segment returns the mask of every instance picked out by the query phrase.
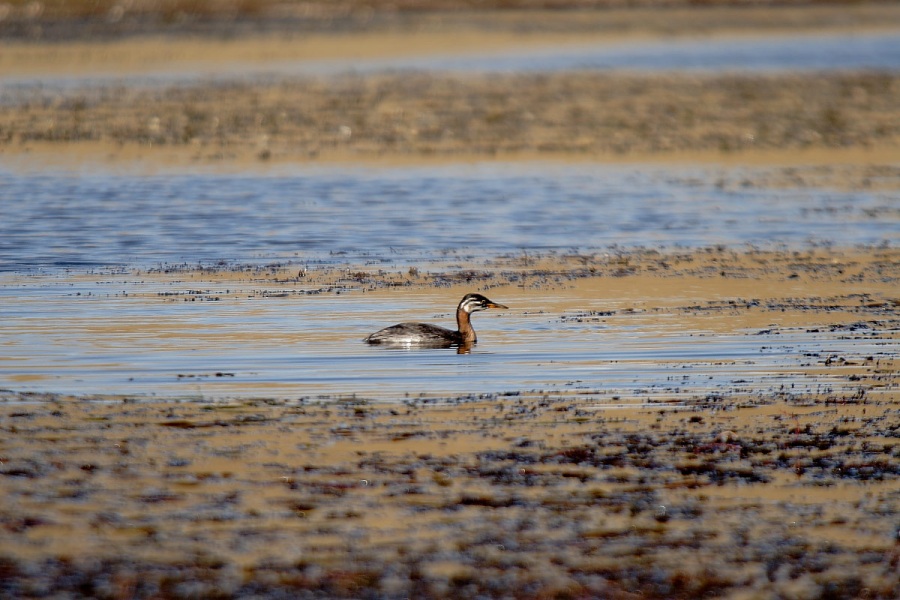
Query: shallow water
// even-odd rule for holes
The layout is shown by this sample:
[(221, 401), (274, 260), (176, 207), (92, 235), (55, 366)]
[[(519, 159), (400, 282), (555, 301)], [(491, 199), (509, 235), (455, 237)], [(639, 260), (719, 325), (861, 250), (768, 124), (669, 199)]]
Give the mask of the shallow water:
[(47, 90), (115, 84), (132, 85), (163, 85), (193, 83), (200, 78), (207, 82), (292, 76), (329, 76), (353, 73), (363, 74), (410, 71), (479, 73), (520, 72), (548, 72), (570, 70), (632, 71), (751, 72), (846, 70), (900, 70), (900, 36), (890, 33), (802, 35), (696, 39), (555, 45), (526, 44), (521, 48), (487, 53), (462, 49), (451, 55), (431, 55), (419, 57), (373, 58), (255, 62), (233, 62), (205, 65), (192, 64), (134, 75), (96, 73), (55, 75), (0, 77), (7, 90), (40, 86)]
[(493, 163), (370, 169), (359, 167), (303, 167), (266, 175), (176, 174), (149, 176), (102, 172), (18, 174), (0, 169), (0, 271), (51, 268), (149, 267), (165, 263), (207, 263), (220, 260), (256, 263), (281, 260), (343, 260), (348, 256), (377, 261), (420, 257), (430, 261), (444, 255), (485, 257), (505, 252), (607, 248), (611, 245), (700, 247), (719, 244), (736, 247), (748, 244), (796, 248), (821, 242), (840, 246), (875, 245), (896, 239), (900, 225), (896, 199), (889, 193), (816, 189), (770, 189), (754, 186), (757, 175), (747, 170), (741, 185), (719, 186), (715, 174), (701, 169), (606, 166)]
[[(870, 34), (865, 35), (839, 34), (800, 36), (767, 36), (757, 38), (647, 41), (540, 48), (530, 50), (493, 53), (487, 56), (432, 57), (371, 64), (371, 69), (419, 69), (473, 72), (537, 72), (571, 70), (678, 71), (793, 71), (863, 69), (882, 69), (895, 70), (900, 68), (900, 36), (893, 34)], [(356, 69), (365, 70), (369, 65), (364, 64)]]
[(481, 340), (470, 355), (459, 355), (453, 350), (394, 350), (362, 344), (362, 334), (394, 322), (412, 318), (452, 324), (443, 291), (383, 295), (353, 291), (308, 296), (296, 285), (293, 293), (249, 294), (239, 289), (248, 282), (212, 285), (186, 278), (163, 282), (118, 275), (78, 282), (64, 275), (27, 277), (0, 289), (4, 311), (0, 389), (82, 394), (121, 394), (145, 397), (212, 399), (243, 397), (312, 398), (322, 395), (400, 400), (473, 394), (546, 393), (588, 395), (603, 403), (687, 400), (688, 396), (742, 391), (748, 394), (848, 392), (844, 382), (816, 371), (831, 353), (860, 364), (868, 357), (892, 353), (891, 340), (868, 330), (853, 336), (801, 329), (767, 332), (736, 330), (717, 333), (670, 317), (623, 313), (581, 318), (592, 311), (607, 311), (616, 304), (608, 298), (573, 299), (569, 305), (578, 309), (544, 311), (566, 293), (530, 295), (508, 310), (476, 314)]
[(842, 356), (870, 356), (883, 351), (883, 340), (798, 331), (759, 336), (739, 329), (713, 335), (685, 328), (678, 320), (619, 315), (581, 323), (566, 311), (610, 310), (609, 300), (599, 296), (544, 313), (542, 308), (560, 297), (531, 296), (507, 310), (476, 315), (482, 340), (470, 356), (443, 350), (400, 351), (369, 347), (360, 342), (367, 332), (411, 318), (452, 325), (453, 298), (440, 290), (387, 297), (352, 286), (342, 294), (305, 295), (302, 283), (267, 295), (264, 282), (210, 283), (187, 272), (178, 280), (141, 279), (140, 270), (175, 264), (292, 264), (298, 270), (363, 264), (395, 271), (436, 263), (452, 270), (503, 253), (556, 252), (648, 246), (698, 248), (717, 244), (736, 249), (751, 245), (796, 249), (819, 243), (848, 246), (895, 241), (899, 223), (895, 202), (888, 194), (716, 185), (709, 172), (640, 167), (599, 167), (595, 165), (484, 164), (393, 169), (317, 168), (263, 175), (179, 174), (152, 176), (103, 173), (18, 174), (0, 171), (0, 200), (5, 209), (0, 228), (0, 289), (3, 326), (0, 388), (40, 392), (201, 398), (348, 395), (398, 400), (408, 397), (536, 391), (598, 395), (606, 402), (717, 393), (734, 389), (820, 391), (830, 379), (811, 375), (807, 355), (829, 345)]

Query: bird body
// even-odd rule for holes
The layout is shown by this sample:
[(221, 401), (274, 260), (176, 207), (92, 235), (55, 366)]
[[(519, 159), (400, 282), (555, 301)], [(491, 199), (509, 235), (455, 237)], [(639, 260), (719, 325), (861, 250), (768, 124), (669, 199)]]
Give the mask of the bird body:
[(463, 343), (463, 336), (457, 331), (425, 323), (407, 322), (391, 326), (372, 334), (364, 340), (369, 344), (386, 344), (443, 347)]
[(474, 312), (491, 308), (509, 308), (493, 302), (481, 294), (470, 293), (463, 297), (458, 306), (456, 314), (457, 324), (457, 331), (434, 325), (414, 322), (405, 322), (382, 329), (366, 337), (364, 341), (370, 344), (378, 344), (396, 346), (430, 348), (437, 348), (457, 346), (470, 346), (478, 340), (471, 323), (470, 314)]

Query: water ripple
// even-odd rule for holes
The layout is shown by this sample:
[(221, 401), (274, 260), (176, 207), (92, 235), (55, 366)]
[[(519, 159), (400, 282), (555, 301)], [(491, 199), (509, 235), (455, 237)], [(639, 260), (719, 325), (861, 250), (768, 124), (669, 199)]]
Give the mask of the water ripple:
[(893, 201), (884, 194), (862, 191), (792, 190), (757, 188), (719, 189), (710, 177), (693, 177), (683, 169), (677, 177), (664, 168), (502, 163), (390, 169), (342, 168), (311, 168), (280, 175), (114, 175), (105, 173), (21, 175), (0, 170), (0, 201), (5, 211), (0, 226), (0, 271), (41, 268), (144, 267), (165, 263), (228, 261), (252, 262), (338, 254), (379, 257), (402, 253), (431, 255), (462, 251), (482, 256), (519, 249), (545, 250), (605, 248), (612, 244), (631, 246), (785, 245), (791, 247), (823, 242), (846, 246), (879, 244), (895, 238), (898, 224), (894, 214), (881, 210)]

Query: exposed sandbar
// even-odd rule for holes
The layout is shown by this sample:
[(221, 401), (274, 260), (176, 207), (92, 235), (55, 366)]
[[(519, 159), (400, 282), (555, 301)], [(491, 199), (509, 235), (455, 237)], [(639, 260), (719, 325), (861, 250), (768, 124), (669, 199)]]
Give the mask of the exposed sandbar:
[(175, 83), (147, 85), (104, 83), (70, 87), (11, 87), (0, 94), (0, 155), (50, 165), (76, 160), (235, 166), (246, 169), (255, 163), (324, 161), (513, 160), (711, 160), (806, 164), (897, 164), (900, 147), (900, 80), (895, 73), (835, 73), (744, 75), (559, 73), (477, 76), (424, 73), (309, 77), (281, 75), (265, 81), (230, 81), (226, 75), (236, 61), (245, 66), (320, 60), (458, 54), (628, 40), (637, 43), (666, 37), (704, 39), (791, 32), (797, 35), (900, 30), (900, 6), (869, 2), (847, 6), (674, 8), (563, 11), (437, 12), (374, 11), (363, 25), (297, 31), (294, 35), (238, 33), (227, 35), (123, 35), (111, 39), (79, 38), (68, 41), (0, 41), (0, 72), (6, 78), (125, 76), (217, 73), (225, 76), (220, 83)]
[(534, 75), (458, 76), (422, 74), (284, 80), (270, 85), (245, 84), (178, 86), (155, 89), (108, 87), (48, 98), (42, 91), (24, 92), (0, 106), (0, 153), (15, 156), (89, 155), (114, 161), (133, 160), (172, 162), (171, 156), (200, 165), (277, 161), (352, 160), (400, 160), (547, 159), (551, 160), (696, 159), (766, 161), (796, 164), (818, 151), (833, 152), (832, 163), (896, 164), (900, 149), (900, 116), (896, 99), (900, 94), (900, 76), (889, 73), (854, 73), (759, 75), (618, 75), (598, 73), (559, 73)]

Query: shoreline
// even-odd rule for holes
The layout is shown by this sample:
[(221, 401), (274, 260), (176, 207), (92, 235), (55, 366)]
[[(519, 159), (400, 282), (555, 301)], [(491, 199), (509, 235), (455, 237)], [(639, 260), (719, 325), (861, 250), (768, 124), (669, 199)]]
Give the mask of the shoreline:
[[(18, 174), (44, 171), (67, 172), (98, 168), (143, 174), (191, 172), (234, 173), (236, 169), (248, 174), (283, 174), (289, 168), (342, 167), (367, 168), (434, 167), (474, 164), (510, 163), (577, 164), (676, 167), (682, 166), (786, 170), (831, 168), (848, 172), (848, 181), (836, 184), (839, 189), (866, 187), (870, 189), (899, 189), (900, 181), (886, 175), (900, 169), (900, 146), (886, 145), (858, 148), (750, 149), (730, 151), (698, 150), (623, 153), (530, 152), (503, 152), (486, 155), (462, 152), (445, 155), (401, 153), (379, 155), (342, 150), (322, 152), (310, 157), (283, 155), (261, 158), (258, 151), (234, 152), (225, 157), (200, 146), (158, 148), (150, 144), (97, 141), (73, 142), (30, 142), (17, 147), (0, 146), (0, 155), (6, 159), (5, 168)], [(878, 171), (883, 171), (880, 181), (863, 183), (863, 179)], [(854, 181), (849, 172), (858, 173)]]
[[(66, 395), (0, 394), (0, 520), (7, 543), (0, 548), (1, 592), (16, 597), (76, 594), (116, 598), (276, 595), (321, 598), (571, 597), (652, 598), (719, 596), (754, 598), (785, 595), (890, 598), (900, 593), (898, 515), (900, 376), (896, 348), (900, 248), (763, 251), (704, 250), (596, 255), (515, 255), (479, 264), (459, 263), (412, 271), (389, 265), (327, 266), (300, 274), (295, 267), (224, 265), (208, 269), (70, 275), (72, 281), (89, 290), (95, 280), (127, 292), (127, 316), (106, 313), (100, 324), (89, 314), (91, 336), (174, 336), (175, 348), (192, 347), (192, 334), (212, 345), (203, 299), (221, 308), (252, 295), (255, 303), (353, 302), (355, 297), (456, 296), (474, 287), (523, 311), (539, 296), (537, 309), (576, 320), (617, 320), (636, 331), (676, 319), (682, 328), (709, 336), (744, 330), (780, 346), (795, 328), (866, 337), (881, 346), (870, 354), (842, 353), (829, 343), (808, 347), (803, 389), (755, 388), (740, 378), (713, 394), (673, 394), (655, 405), (635, 390), (617, 397), (583, 390), (518, 391), (435, 400), (397, 397), (397, 402), (376, 402), (350, 394), (295, 399), (273, 391), (264, 398), (210, 402), (137, 400), (130, 393), (100, 401)], [(184, 303), (189, 295), (199, 318), (177, 322), (139, 316), (159, 313), (159, 303)], [(704, 378), (705, 363), (674, 356), (673, 378)], [(230, 345), (259, 343), (260, 331), (226, 335)], [(140, 282), (140, 294), (122, 285), (124, 281)], [(591, 314), (601, 296), (603, 316)]]
[(588, 11), (522, 11), (389, 14), (375, 11), (365, 25), (283, 35), (245, 34), (221, 37), (136, 35), (106, 41), (0, 42), (0, 72), (6, 77), (64, 74), (78, 77), (152, 74), (162, 68), (171, 73), (220, 73), (221, 81), (104, 82), (67, 88), (8, 88), (0, 103), (0, 154), (22, 164), (38, 156), (38, 166), (96, 161), (122, 166), (132, 159), (145, 164), (256, 168), (256, 164), (357, 163), (368, 165), (515, 160), (626, 162), (803, 163), (847, 162), (897, 165), (900, 152), (900, 120), (894, 99), (900, 94), (900, 76), (893, 72), (853, 72), (742, 74), (559, 72), (537, 74), (361, 73), (325, 76), (276, 73), (264, 81), (229, 80), (233, 62), (263, 69), (268, 64), (320, 60), (435, 55), (576, 44), (586, 41), (608, 43), (756, 35), (900, 31), (900, 5), (878, 3), (848, 6), (643, 8)]
[(388, 408), (352, 402), (329, 406), (246, 403), (219, 406), (61, 403), (32, 407), (0, 407), (12, 430), (5, 432), (2, 489), (8, 501), (0, 513), (10, 544), (1, 554), (5, 590), (20, 596), (46, 591), (135, 598), (205, 594), (306, 594), (311, 597), (445, 597), (452, 595), (543, 597), (581, 595), (657, 598), (711, 593), (750, 598), (798, 591), (855, 597), (864, 586), (871, 598), (889, 598), (897, 594), (896, 457), (875, 423), (891, 418), (892, 405), (864, 398), (731, 406), (710, 402), (684, 412), (643, 409), (596, 413), (573, 401), (512, 399), (507, 402)]

